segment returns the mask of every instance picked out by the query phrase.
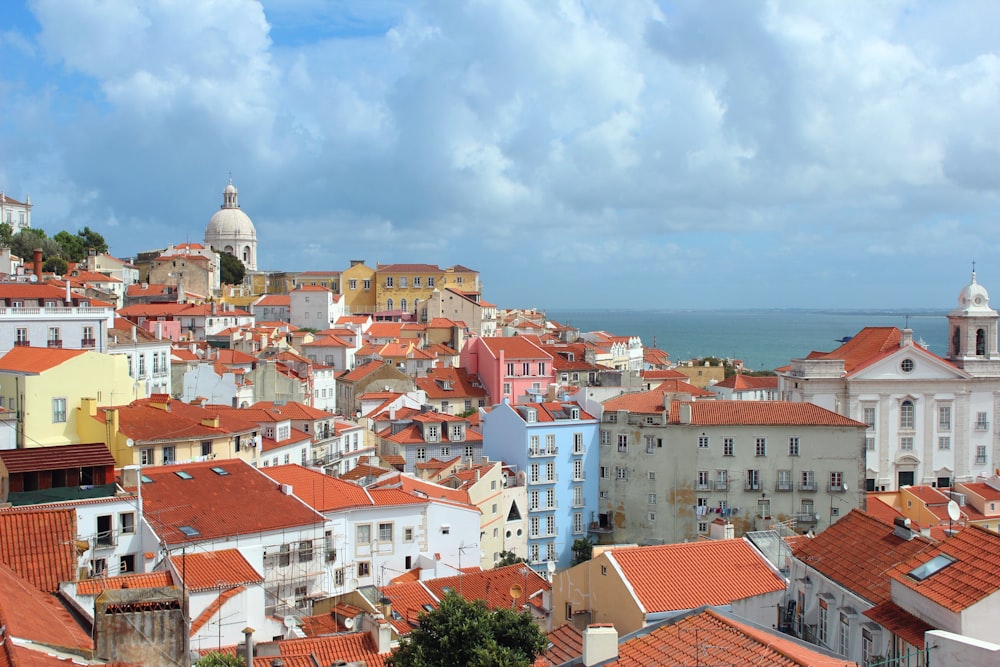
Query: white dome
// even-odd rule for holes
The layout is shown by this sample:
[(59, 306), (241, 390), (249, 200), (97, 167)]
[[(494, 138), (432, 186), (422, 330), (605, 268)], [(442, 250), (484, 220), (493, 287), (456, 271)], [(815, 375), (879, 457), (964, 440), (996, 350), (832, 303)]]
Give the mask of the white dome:
[(971, 282), (962, 289), (958, 297), (958, 310), (970, 313), (996, 314), (989, 306), (989, 295), (987, 290), (981, 285), (977, 283), (975, 272), (973, 272)]
[(241, 210), (237, 208), (222, 208), (212, 216), (206, 229), (206, 239), (212, 238), (225, 239), (256, 239), (255, 228), (250, 218)]
[(256, 270), (257, 241), (255, 227), (249, 216), (240, 209), (238, 201), (238, 192), (231, 179), (223, 192), (223, 205), (210, 219), (205, 232), (205, 244), (219, 252), (228, 252), (240, 259), (248, 270)]

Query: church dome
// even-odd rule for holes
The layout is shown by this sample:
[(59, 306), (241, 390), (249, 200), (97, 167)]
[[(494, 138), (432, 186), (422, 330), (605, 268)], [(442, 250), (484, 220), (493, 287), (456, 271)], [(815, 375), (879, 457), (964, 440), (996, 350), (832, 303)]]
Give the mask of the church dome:
[(963, 288), (958, 297), (958, 308), (963, 311), (970, 312), (992, 313), (994, 312), (989, 306), (989, 295), (987, 290), (981, 285), (977, 283), (975, 273), (973, 270), (971, 282)]
[(238, 208), (223, 208), (212, 216), (206, 229), (206, 238), (225, 238), (256, 239), (256, 234), (255, 228), (250, 218)]
[(239, 258), (247, 269), (256, 270), (257, 243), (255, 226), (249, 216), (241, 210), (238, 201), (238, 191), (230, 179), (223, 192), (223, 205), (210, 219), (205, 231), (205, 241), (208, 246), (219, 252), (227, 252)]

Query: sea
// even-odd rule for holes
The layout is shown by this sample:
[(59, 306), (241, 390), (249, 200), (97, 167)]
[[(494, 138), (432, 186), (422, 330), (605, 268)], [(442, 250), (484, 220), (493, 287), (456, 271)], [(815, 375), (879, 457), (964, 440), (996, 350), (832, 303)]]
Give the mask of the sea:
[(947, 310), (811, 310), (801, 309), (731, 310), (643, 310), (551, 309), (545, 311), (548, 319), (585, 331), (601, 330), (619, 336), (639, 336), (645, 346), (665, 350), (674, 362), (709, 356), (741, 360), (747, 371), (771, 370), (789, 363), (791, 359), (804, 357), (812, 351), (828, 352), (840, 346), (844, 338), (853, 336), (865, 327), (890, 326), (913, 329), (913, 339), (940, 357), (947, 352)]

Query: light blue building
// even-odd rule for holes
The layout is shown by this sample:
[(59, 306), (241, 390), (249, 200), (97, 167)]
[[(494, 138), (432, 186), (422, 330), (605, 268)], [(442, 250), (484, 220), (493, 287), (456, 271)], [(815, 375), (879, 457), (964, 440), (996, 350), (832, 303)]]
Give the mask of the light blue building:
[(516, 468), (519, 481), (523, 480), (527, 493), (527, 554), (532, 567), (544, 574), (551, 563), (558, 569), (569, 567), (573, 559), (572, 545), (575, 540), (587, 537), (588, 524), (596, 515), (598, 507), (599, 441), (599, 420), (586, 412), (575, 402), (555, 401), (513, 405), (502, 403), (483, 413), (482, 426), (485, 453), (490, 458)]

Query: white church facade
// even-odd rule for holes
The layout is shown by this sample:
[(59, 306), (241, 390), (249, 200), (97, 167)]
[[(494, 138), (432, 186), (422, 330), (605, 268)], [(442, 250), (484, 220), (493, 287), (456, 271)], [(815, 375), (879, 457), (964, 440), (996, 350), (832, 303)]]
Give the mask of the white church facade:
[(237, 257), (248, 271), (257, 271), (257, 242), (255, 226), (249, 216), (241, 210), (238, 200), (238, 191), (230, 179), (223, 192), (223, 205), (210, 219), (205, 232), (205, 245), (220, 253), (225, 252)]
[(922, 484), (942, 487), (991, 475), (1000, 458), (1000, 444), (997, 429), (1000, 412), (1000, 354), (998, 350), (998, 312), (989, 307), (989, 295), (973, 273), (971, 282), (959, 293), (958, 306), (948, 314), (950, 346), (944, 358), (935, 355), (914, 341), (911, 330), (892, 327), (868, 327), (830, 353), (813, 353), (804, 359), (794, 359), (788, 368), (779, 372), (779, 394), (783, 400), (807, 401), (868, 424), (864, 452), (867, 490), (896, 490), (903, 485)]

